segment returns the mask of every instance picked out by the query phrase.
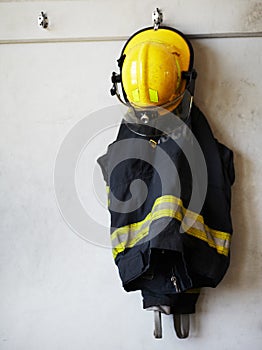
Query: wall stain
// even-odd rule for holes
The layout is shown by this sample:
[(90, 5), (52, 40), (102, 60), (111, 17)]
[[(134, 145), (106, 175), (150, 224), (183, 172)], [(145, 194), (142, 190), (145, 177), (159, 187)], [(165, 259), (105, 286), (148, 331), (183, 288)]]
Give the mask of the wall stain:
[(240, 79), (240, 83), (241, 82), (246, 85), (250, 87), (256, 87), (256, 84), (252, 82), (247, 79)]
[(260, 1), (255, 3), (254, 3), (248, 11), (246, 16), (246, 20), (245, 24), (247, 29), (254, 31), (261, 31), (262, 29), (262, 2)]

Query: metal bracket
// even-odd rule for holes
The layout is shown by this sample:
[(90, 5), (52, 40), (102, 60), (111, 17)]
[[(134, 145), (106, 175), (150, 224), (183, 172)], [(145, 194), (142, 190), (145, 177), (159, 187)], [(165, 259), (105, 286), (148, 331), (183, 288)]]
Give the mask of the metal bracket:
[(155, 327), (154, 332), (154, 336), (157, 340), (158, 339), (162, 338), (162, 329), (161, 316), (161, 312), (159, 311), (154, 311), (154, 325)]
[(153, 11), (152, 15), (152, 19), (154, 28), (154, 30), (157, 30), (162, 22), (163, 22), (163, 15), (162, 11), (158, 8), (157, 8)]
[[(188, 314), (173, 314), (173, 321), (176, 334), (179, 339), (184, 339), (188, 337), (189, 336), (190, 324), (190, 315)], [(161, 311), (157, 309), (155, 309), (154, 312), (154, 336), (157, 340), (158, 339), (162, 338), (162, 330), (161, 315)], [(169, 314), (169, 312), (163, 311), (162, 312)]]
[(42, 11), (41, 11), (40, 15), (38, 17), (38, 25), (40, 28), (47, 29), (48, 27), (49, 22), (48, 19), (47, 14)]

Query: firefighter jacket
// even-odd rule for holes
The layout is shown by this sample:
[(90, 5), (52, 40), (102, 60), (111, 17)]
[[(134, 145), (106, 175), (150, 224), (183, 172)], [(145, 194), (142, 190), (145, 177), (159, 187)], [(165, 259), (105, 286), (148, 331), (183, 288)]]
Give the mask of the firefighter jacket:
[[(216, 287), (225, 274), (229, 265), (232, 228), (230, 212), (231, 200), (231, 186), (234, 181), (233, 152), (215, 139), (204, 115), (194, 104), (190, 116), (186, 122), (199, 145), (205, 161), (207, 173), (207, 187), (201, 208), (187, 210), (194, 186), (201, 182), (202, 170), (200, 166), (193, 180), (189, 162), (177, 139), (184, 137), (180, 130), (174, 130), (176, 138), (157, 133), (152, 137), (152, 131), (146, 135), (135, 131), (126, 121), (122, 122), (116, 139), (108, 148), (107, 153), (98, 159), (108, 190), (108, 201), (111, 218), (111, 235), (113, 254), (125, 291), (142, 290), (144, 308), (159, 305), (167, 305), (174, 309), (174, 313), (195, 313), (195, 305), (201, 287)], [(166, 164), (171, 160), (174, 166)], [(135, 148), (137, 155), (133, 155)]]

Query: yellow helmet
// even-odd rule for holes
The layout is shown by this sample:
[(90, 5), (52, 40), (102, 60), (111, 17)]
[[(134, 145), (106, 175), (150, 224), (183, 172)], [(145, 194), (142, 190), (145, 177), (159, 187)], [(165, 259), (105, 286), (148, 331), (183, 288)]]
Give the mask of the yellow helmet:
[(171, 111), (175, 109), (180, 103), (190, 80), (195, 79), (192, 74), (193, 70), (193, 50), (190, 43), (183, 34), (172, 28), (166, 27), (162, 27), (156, 30), (150, 28), (146, 28), (136, 33), (128, 40), (123, 49), (119, 60), (120, 76), (113, 72), (112, 80), (115, 85), (111, 91), (112, 94), (117, 94), (116, 83), (121, 82), (123, 94), (126, 102), (131, 104), (134, 108), (151, 108), (155, 106), (160, 106)]

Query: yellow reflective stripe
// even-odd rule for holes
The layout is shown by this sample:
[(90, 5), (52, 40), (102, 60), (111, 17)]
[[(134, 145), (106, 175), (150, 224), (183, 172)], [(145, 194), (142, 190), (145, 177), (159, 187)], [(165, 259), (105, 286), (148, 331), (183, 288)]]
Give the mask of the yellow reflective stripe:
[(132, 91), (133, 101), (135, 102), (139, 102), (140, 100), (140, 94), (138, 89), (136, 89)]
[[(116, 241), (113, 245), (113, 253), (114, 257), (126, 248), (131, 248), (148, 234), (150, 225), (154, 221), (166, 217), (175, 218), (181, 222), (183, 230), (188, 234), (193, 236), (207, 243), (219, 253), (228, 256), (229, 250), (231, 235), (228, 233), (212, 229), (205, 224), (203, 216), (186, 209), (183, 205), (182, 200), (172, 195), (166, 195), (156, 199), (152, 208), (152, 211), (142, 221), (121, 227), (114, 231), (111, 236), (112, 243)], [(173, 207), (169, 207), (171, 203)], [(193, 219), (193, 223), (189, 221)]]
[(135, 238), (128, 242), (128, 244), (124, 244), (123, 242), (119, 243), (116, 247), (113, 248), (113, 256), (115, 259), (118, 254), (123, 251), (127, 248), (131, 248), (132, 247), (146, 236), (147, 236), (149, 230), (149, 226), (148, 226), (138, 234)]
[[(229, 252), (229, 248), (225, 246), (218, 245), (213, 239), (208, 238), (206, 233), (191, 227), (186, 226), (186, 224), (182, 223), (183, 228), (187, 234), (191, 235), (195, 237), (208, 243), (211, 247), (216, 249), (218, 253), (222, 254), (227, 256)], [(125, 242), (121, 242), (113, 248), (113, 253), (114, 259), (117, 254), (123, 251), (127, 248), (131, 248), (148, 234), (149, 228), (148, 224), (144, 229), (139, 232), (133, 239)], [(161, 211), (154, 213), (153, 220), (158, 220), (156, 219), (162, 218), (166, 216), (180, 220), (182, 216), (177, 212), (170, 210), (161, 210)], [(229, 246), (230, 241), (226, 241), (227, 245)]]
[(177, 80), (176, 91), (179, 89), (181, 81), (181, 69), (177, 58), (175, 56), (175, 61), (177, 69)]
[(150, 89), (149, 87), (149, 97), (151, 102), (157, 102), (155, 103), (159, 102), (158, 93), (158, 91), (153, 89)]
[(109, 199), (110, 187), (108, 186), (106, 186), (107, 200), (107, 204), (109, 208), (110, 205), (110, 197)]
[(226, 239), (226, 240), (231, 238), (231, 234), (221, 231), (215, 230), (210, 228), (206, 225), (204, 223), (204, 219), (202, 215), (196, 213), (189, 210), (184, 207), (182, 200), (174, 196), (170, 195), (166, 195), (156, 199), (155, 204), (159, 204), (164, 202), (177, 204), (182, 207), (183, 214), (185, 214), (195, 220), (201, 223), (211, 232), (218, 238), (222, 239)]
[(231, 239), (231, 235), (230, 234), (225, 232), (219, 231), (209, 228), (207, 227), (209, 226), (205, 225), (212, 234), (213, 235), (217, 237), (218, 238), (226, 240), (230, 240)]
[(173, 203), (177, 204), (182, 208), (184, 212), (186, 211), (188, 216), (193, 217), (191, 218), (202, 223), (204, 223), (204, 221), (203, 217), (199, 214), (193, 212), (185, 208), (183, 204), (182, 200), (172, 195), (164, 195), (164, 196), (157, 198), (155, 202), (156, 203), (158, 204), (164, 202), (169, 203)]
[(153, 220), (156, 220), (160, 218), (167, 217), (175, 218), (180, 221), (182, 220), (182, 214), (179, 212), (175, 210), (171, 209), (162, 209), (158, 211), (154, 213), (153, 212), (152, 218), (153, 216)]
[(143, 225), (149, 221), (152, 214), (151, 215), (151, 211), (146, 217), (145, 219), (139, 222), (130, 224), (119, 228), (114, 231), (111, 235), (111, 241), (112, 241), (120, 235), (127, 234), (132, 231), (135, 231), (140, 230)]
[(165, 202), (161, 202), (157, 200), (156, 200), (153, 206), (152, 210), (146, 217), (146, 218), (139, 222), (130, 224), (119, 228), (114, 231), (111, 235), (111, 241), (113, 241), (123, 235), (128, 235), (126, 234), (132, 235), (132, 233), (136, 234), (136, 231), (140, 231), (143, 227), (144, 225), (149, 226), (151, 222), (165, 216), (170, 217), (175, 217), (179, 220), (181, 221), (182, 219), (182, 214), (181, 214), (173, 209), (158, 209), (161, 205), (165, 204)]
[[(197, 238), (206, 242), (211, 247), (216, 249), (218, 253), (222, 254), (227, 256), (229, 252), (229, 248), (223, 245), (220, 245), (216, 243), (214, 239), (210, 238), (207, 236), (207, 232), (204, 232), (194, 228), (195, 227), (188, 227), (186, 224), (182, 223), (183, 228), (187, 234), (191, 235)], [(229, 241), (227, 241), (229, 247)]]

